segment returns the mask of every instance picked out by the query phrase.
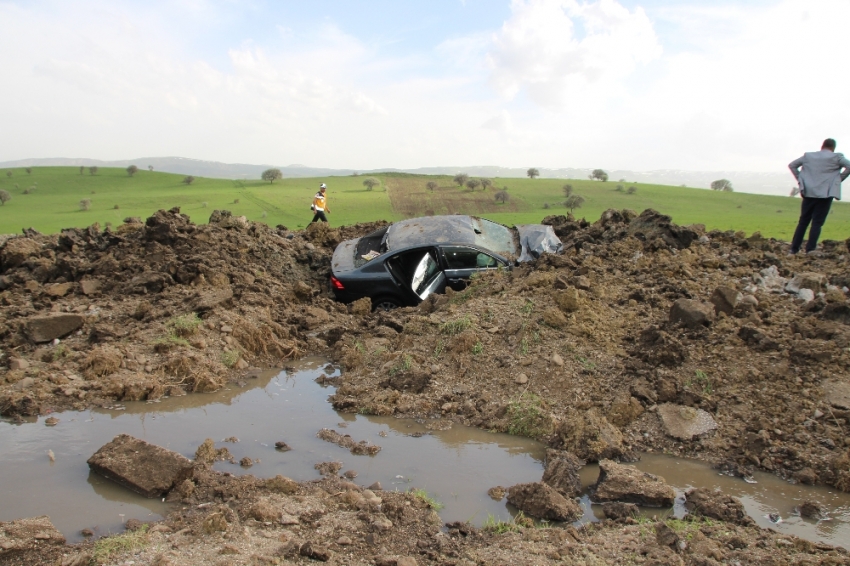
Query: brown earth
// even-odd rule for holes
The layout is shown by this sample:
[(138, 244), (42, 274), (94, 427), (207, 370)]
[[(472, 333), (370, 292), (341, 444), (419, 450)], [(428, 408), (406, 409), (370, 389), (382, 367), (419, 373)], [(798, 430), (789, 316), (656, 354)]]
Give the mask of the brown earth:
[[(345, 367), (332, 403), (341, 411), (433, 418), (534, 437), (585, 460), (633, 460), (640, 451), (660, 451), (709, 461), (742, 476), (758, 468), (795, 481), (826, 484), (850, 492), (850, 407), (837, 391), (847, 387), (850, 310), (844, 290), (850, 281), (847, 246), (827, 240), (822, 258), (785, 257), (786, 244), (754, 235), (679, 227), (660, 214), (608, 211), (595, 223), (548, 216), (565, 245), (566, 253), (474, 279), (467, 291), (433, 297), (418, 307), (374, 314), (330, 300), (326, 282), (332, 251), (339, 241), (369, 232), (383, 223), (333, 229), (321, 224), (296, 233), (215, 212), (209, 225), (194, 225), (176, 209), (111, 229), (71, 229), (50, 237), (29, 231), (0, 244), (0, 346), (5, 364), (0, 376), (0, 414), (15, 418), (219, 388), (259, 367), (280, 366), (288, 359), (315, 354), (331, 356)], [(748, 526), (692, 522), (686, 549), (664, 546), (668, 532), (639, 525), (604, 524), (583, 529), (520, 529), (500, 535), (456, 526), (442, 533), (411, 494), (387, 494), (397, 507), (426, 515), (407, 524), (382, 511), (391, 527), (369, 510), (343, 511), (335, 484), (309, 483), (298, 486), (299, 504), (324, 508), (330, 527), (317, 518), (283, 526), (247, 523), (241, 505), (259, 505), (267, 495), (258, 480), (211, 475), (196, 479), (186, 499), (214, 505), (188, 509), (168, 519), (175, 533), (148, 533), (169, 542), (151, 563), (191, 563), (184, 554), (213, 544), (228, 557), (230, 543), (245, 563), (283, 563), (294, 550), (315, 561), (331, 551), (339, 563), (400, 563), (393, 556), (415, 556), (418, 563), (681, 563), (847, 563), (846, 555)], [(692, 408), (675, 414), (711, 420), (705, 432), (684, 440), (667, 434), (657, 410), (660, 403)], [(816, 298), (810, 302), (783, 291), (784, 279), (803, 273)], [(218, 481), (243, 487), (207, 488)]]

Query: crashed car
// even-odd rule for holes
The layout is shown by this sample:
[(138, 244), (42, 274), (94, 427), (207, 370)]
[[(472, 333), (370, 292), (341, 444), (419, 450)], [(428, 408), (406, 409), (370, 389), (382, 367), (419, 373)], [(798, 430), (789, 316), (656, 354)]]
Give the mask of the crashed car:
[(380, 229), (366, 236), (340, 243), (333, 254), (330, 287), (337, 301), (347, 303), (366, 297), (371, 298), (373, 309), (387, 310), (404, 306), (415, 306), (432, 294), (444, 292), (447, 287), (463, 291), (470, 276), (478, 272), (500, 268), (509, 269), (517, 262), (530, 261), (545, 253), (556, 253), (562, 250), (562, 244), (550, 225), (521, 225), (511, 229), (483, 218), (461, 215), (448, 215), (407, 219)]

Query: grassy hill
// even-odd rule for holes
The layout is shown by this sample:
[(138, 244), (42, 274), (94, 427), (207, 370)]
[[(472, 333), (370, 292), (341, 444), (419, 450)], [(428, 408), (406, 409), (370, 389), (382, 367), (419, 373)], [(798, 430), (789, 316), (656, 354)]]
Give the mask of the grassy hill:
[[(283, 179), (273, 182), (197, 178), (187, 187), (181, 175), (140, 170), (132, 177), (120, 168), (102, 168), (93, 176), (86, 170), (82, 176), (77, 167), (34, 167), (29, 175), (22, 169), (13, 169), (11, 178), (0, 170), (0, 189), (8, 191), (13, 198), (0, 208), (0, 233), (18, 233), (29, 226), (46, 233), (58, 232), (61, 228), (87, 226), (96, 222), (118, 224), (129, 216), (147, 217), (158, 209), (178, 206), (197, 223), (205, 223), (213, 209), (224, 209), (270, 225), (284, 224), (290, 228), (302, 228), (313, 218), (308, 206), (321, 181), (327, 182), (331, 225), (341, 225), (380, 219), (393, 220), (420, 215), (465, 213), (480, 215), (507, 224), (536, 223), (549, 214), (565, 214), (563, 185), (570, 182), (576, 194), (585, 198), (585, 204), (574, 214), (594, 220), (607, 208), (655, 209), (669, 215), (679, 224), (702, 223), (709, 229), (759, 231), (764, 235), (789, 240), (797, 221), (800, 201), (796, 198), (710, 191), (672, 186), (583, 180), (495, 178), (491, 189), (471, 191), (455, 186), (449, 177), (400, 174), (375, 175), (382, 183), (371, 192), (362, 185), (364, 177), (344, 177)], [(850, 235), (850, 205), (835, 202), (822, 237), (842, 240)], [(510, 199), (505, 203), (496, 203), (494, 194), (506, 186)], [(426, 189), (427, 181), (437, 181), (438, 187), (433, 191)], [(90, 199), (89, 210), (81, 210), (80, 201)], [(626, 193), (630, 186), (637, 189), (633, 194)]]

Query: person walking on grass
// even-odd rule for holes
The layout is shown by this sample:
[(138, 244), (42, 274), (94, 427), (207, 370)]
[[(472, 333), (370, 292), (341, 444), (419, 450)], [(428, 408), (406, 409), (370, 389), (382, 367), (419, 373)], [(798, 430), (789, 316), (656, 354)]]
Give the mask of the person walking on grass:
[(789, 255), (794, 255), (800, 251), (806, 231), (811, 223), (811, 227), (806, 245), (806, 254), (817, 255), (816, 249), (821, 230), (829, 212), (833, 199), (841, 200), (841, 184), (850, 174), (850, 162), (843, 154), (835, 152), (836, 142), (832, 137), (823, 141), (821, 151), (807, 153), (789, 164), (789, 168), (798, 182), (799, 191), (802, 197), (801, 214), (791, 244)]
[(328, 222), (326, 214), (331, 212), (327, 206), (326, 191), (326, 184), (322, 183), (319, 190), (316, 194), (313, 201), (312, 208), (314, 211), (314, 216), (311, 223), (319, 221)]

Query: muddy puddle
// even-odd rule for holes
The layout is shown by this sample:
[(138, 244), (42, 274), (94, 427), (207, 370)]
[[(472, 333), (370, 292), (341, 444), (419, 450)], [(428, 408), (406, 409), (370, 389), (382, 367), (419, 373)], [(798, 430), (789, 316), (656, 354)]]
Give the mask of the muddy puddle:
[[(314, 382), (319, 375), (338, 376), (340, 371), (321, 359), (305, 359), (290, 368), (265, 372), (218, 392), (163, 399), (155, 403), (129, 403), (107, 408), (50, 415), (59, 419), (57, 426), (45, 426), (46, 417), (20, 424), (0, 421), (0, 521), (46, 514), (71, 542), (81, 540), (80, 529), (89, 528), (98, 535), (122, 531), (122, 523), (132, 518), (147, 521), (160, 518), (170, 509), (164, 502), (142, 498), (90, 472), (85, 462), (98, 448), (120, 433), (127, 433), (191, 457), (206, 437), (229, 449), (237, 463), (245, 456), (256, 462), (250, 469), (222, 461), (214, 465), (217, 470), (268, 477), (280, 474), (302, 481), (320, 477), (313, 464), (326, 461), (343, 462), (342, 471), (356, 471), (355, 482), (366, 486), (379, 481), (385, 490), (424, 489), (445, 507), (439, 512), (444, 521), (469, 521), (480, 526), (490, 519), (509, 520), (515, 510), (504, 502), (488, 498), (488, 488), (541, 480), (545, 446), (528, 439), (459, 426), (444, 429), (439, 422), (419, 422), (392, 418), (336, 413), (326, 398), (334, 389)], [(680, 494), (689, 487), (716, 487), (739, 498), (759, 525), (816, 541), (850, 547), (850, 495), (828, 489), (789, 484), (767, 474), (757, 474), (755, 484), (720, 475), (704, 463), (646, 454), (636, 467), (664, 477)], [(320, 428), (327, 428), (382, 447), (376, 456), (353, 456), (348, 450), (315, 437)], [(814, 521), (793, 515), (794, 508), (807, 499), (819, 502), (830, 515), (830, 520)], [(585, 497), (583, 521), (599, 520), (602, 511)], [(646, 515), (684, 515), (680, 497), (674, 510), (645, 510)], [(595, 482), (598, 468), (587, 466), (581, 474), (585, 486)], [(274, 448), (277, 441), (285, 441), (292, 449), (284, 453)], [(767, 515), (778, 514), (783, 521), (775, 525)]]

